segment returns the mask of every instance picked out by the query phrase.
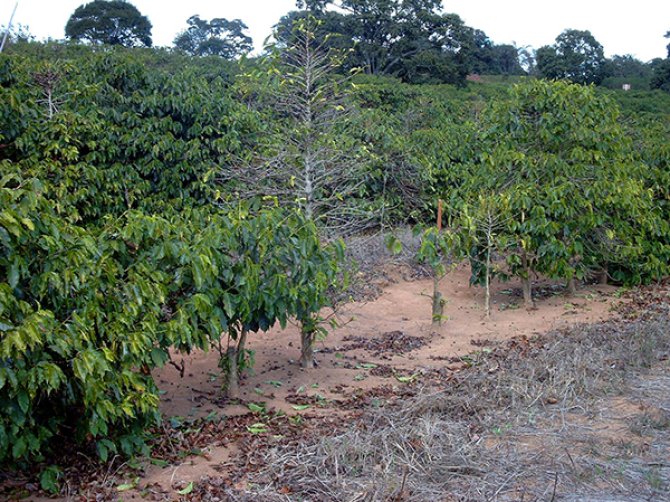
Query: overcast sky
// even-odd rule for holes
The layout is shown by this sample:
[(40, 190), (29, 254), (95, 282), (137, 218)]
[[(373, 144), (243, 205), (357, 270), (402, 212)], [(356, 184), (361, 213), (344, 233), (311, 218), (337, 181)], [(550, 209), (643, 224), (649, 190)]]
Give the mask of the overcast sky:
[[(666, 45), (670, 42), (662, 36), (670, 29), (670, 0), (555, 0), (551, 1), (533, 0), (444, 0), (445, 11), (458, 13), (469, 26), (484, 30), (495, 43), (515, 43), (520, 46), (530, 45), (535, 48), (552, 43), (558, 34), (566, 28), (589, 30), (604, 47), (607, 56), (618, 54), (631, 54), (644, 61), (666, 56)], [(130, 0), (152, 22), (154, 44), (160, 46), (170, 45), (176, 34), (186, 27), (186, 19), (195, 13), (206, 19), (221, 17), (232, 19), (238, 18), (246, 23), (257, 47), (261, 47), (264, 40), (271, 32), (271, 28), (283, 14), (294, 8), (295, 0), (195, 0), (179, 1), (157, 0)], [(70, 15), (85, 0), (20, 0), (14, 22), (27, 26), (38, 39), (50, 37), (58, 40), (64, 37), (64, 26)], [(0, 0), (0, 25), (6, 25), (16, 0)]]

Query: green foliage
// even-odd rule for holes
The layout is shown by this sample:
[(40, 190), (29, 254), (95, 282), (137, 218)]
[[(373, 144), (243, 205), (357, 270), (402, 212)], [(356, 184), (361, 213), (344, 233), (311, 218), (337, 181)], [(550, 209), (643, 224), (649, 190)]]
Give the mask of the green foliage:
[(624, 263), (636, 263), (636, 269), (616, 279), (634, 282), (659, 276), (663, 273), (658, 266), (659, 251), (648, 252), (643, 244), (645, 233), (658, 231), (661, 220), (651, 193), (645, 189), (644, 167), (635, 157), (618, 119), (618, 110), (609, 99), (595, 95), (594, 90), (561, 83), (536, 81), (514, 87), (509, 100), (492, 105), (486, 113), (482, 133), (479, 138), (484, 149), (476, 163), (465, 162), (451, 175), (455, 189), (450, 192), (450, 205), (457, 217), (467, 206), (467, 201), (476, 199), (488, 191), (501, 194), (508, 202), (510, 215), (501, 233), (516, 244), (516, 249), (508, 255), (509, 270), (515, 274), (527, 274), (527, 267), (557, 278), (586, 277), (590, 271), (603, 267), (617, 269)]
[[(329, 207), (355, 209), (385, 226), (434, 220), (434, 200), (446, 199), (447, 230), (428, 230), (422, 237), (421, 255), (440, 278), (450, 257), (471, 257), (475, 271), (488, 248), (505, 256), (495, 273), (525, 277), (531, 268), (555, 278), (583, 277), (605, 266), (616, 280), (632, 283), (667, 276), (670, 259), (670, 213), (667, 93), (617, 92), (525, 79), (508, 94), (508, 81), (488, 81), (463, 89), (442, 85), (411, 86), (389, 76), (360, 75), (344, 78), (327, 73), (307, 102), (318, 123), (301, 120), (287, 110), (305, 95), (294, 92), (304, 74), (283, 71), (287, 52), (273, 60), (230, 62), (217, 58), (188, 58), (176, 52), (55, 44), (20, 43), (0, 58), (0, 257), (0, 461), (8, 463), (44, 462), (64, 437), (73, 438), (105, 459), (142, 450), (147, 429), (156, 423), (159, 396), (150, 371), (169, 362), (171, 351), (215, 348), (294, 317), (310, 344), (323, 327), (320, 309), (333, 305), (334, 292), (347, 280), (340, 269), (342, 242), (320, 242), (321, 217)], [(296, 188), (306, 159), (317, 160), (323, 175), (319, 203), (310, 217)], [(61, 474), (54, 466), (41, 477), (44, 489), (53, 489)], [(252, 175), (259, 197), (245, 200), (245, 175)], [(491, 240), (481, 223), (489, 213), (499, 215)], [(340, 212), (345, 225), (357, 220)]]
[(472, 30), (471, 42), (470, 43), (471, 72), (480, 75), (523, 75), (526, 73), (520, 65), (518, 50), (514, 45), (495, 45), (482, 30)]
[(575, 83), (586, 84), (601, 82), (605, 74), (605, 59), (602, 45), (598, 42), (589, 31), (573, 30), (569, 29), (560, 34), (556, 39), (555, 45), (542, 47), (537, 51), (537, 67), (541, 76), (550, 79), (567, 79)]
[[(1, 89), (11, 106), (0, 117), (10, 151), (0, 151), (0, 158), (5, 155), (14, 156), (24, 165), (27, 173), (42, 176), (41, 170), (53, 177), (53, 184), (67, 215), (85, 223), (96, 221), (105, 214), (119, 215), (130, 209), (154, 211), (209, 203), (216, 193), (207, 180), (214, 175), (217, 167), (246, 148), (246, 138), (252, 138), (257, 125), (255, 115), (240, 103), (232, 100), (225, 79), (208, 80), (192, 70), (172, 71), (148, 70), (141, 56), (122, 50), (89, 55), (85, 60), (78, 58), (54, 64), (27, 59), (14, 59), (11, 72), (17, 84)], [(47, 71), (54, 75), (52, 94), (59, 112), (50, 119), (42, 96), (45, 90), (34, 77)]]
[(209, 21), (201, 19), (196, 15), (186, 20), (189, 27), (178, 35), (174, 41), (175, 47), (193, 56), (218, 56), (228, 59), (233, 59), (248, 53), (253, 49), (252, 39), (243, 33), (248, 27), (238, 19), (230, 21), (224, 18), (216, 18)]
[[(151, 330), (161, 316), (160, 301), (165, 297), (164, 278), (156, 273), (150, 274), (146, 266), (124, 267), (129, 247), (120, 238), (106, 239), (104, 231), (97, 235), (70, 224), (58, 216), (41, 183), (12, 174), (2, 179), (2, 248), (0, 267), (4, 281), (0, 283), (2, 336), (0, 342), (0, 355), (2, 360), (0, 396), (3, 412), (0, 424), (0, 456), (3, 460), (39, 457), (45, 445), (67, 429), (81, 441), (114, 435), (126, 455), (132, 453), (140, 443), (142, 429), (156, 420), (157, 392), (152, 380), (133, 369), (148, 364), (152, 366), (153, 345), (161, 351), (159, 340)], [(133, 221), (124, 221), (122, 231), (130, 231)], [(8, 172), (13, 167), (5, 161), (3, 171)], [(113, 430), (123, 431), (118, 436)]]
[[(174, 76), (158, 71), (149, 72), (129, 53), (115, 52), (94, 55), (86, 63), (48, 62), (17, 58), (0, 60), (0, 96), (9, 105), (1, 110), (0, 181), (0, 462), (41, 461), (64, 436), (95, 449), (103, 461), (118, 453), (128, 455), (144, 450), (147, 430), (157, 423), (159, 395), (150, 371), (169, 362), (171, 349), (185, 351), (219, 345), (222, 336), (236, 337), (240, 329), (264, 330), (291, 317), (310, 317), (330, 301), (326, 291), (335, 286), (342, 252), (341, 244), (322, 245), (314, 225), (298, 212), (257, 201), (226, 208), (223, 187), (212, 182), (216, 166), (244, 148), (245, 127), (256, 128), (254, 114), (230, 99), (223, 81), (208, 82), (188, 72)], [(59, 475), (53, 469), (43, 474), (43, 485), (51, 490)]]
[[(639, 244), (643, 248), (645, 259), (643, 272), (638, 271), (641, 264), (638, 260), (620, 263), (618, 267), (618, 276), (627, 277), (631, 275), (640, 276), (644, 279), (649, 276), (654, 277), (662, 277), (668, 274), (668, 263), (670, 263), (670, 146), (666, 140), (670, 135), (670, 114), (667, 107), (665, 115), (657, 114), (647, 114), (631, 115), (625, 122), (626, 131), (632, 140), (636, 159), (645, 164), (641, 174), (646, 189), (653, 195), (655, 213), (658, 214), (654, 225), (644, 229)], [(668, 96), (664, 94), (665, 100), (670, 100)]]
[(603, 72), (606, 77), (601, 83), (602, 86), (614, 89), (621, 89), (624, 84), (629, 84), (633, 90), (649, 90), (651, 80), (653, 73), (651, 66), (640, 61), (629, 55), (622, 56), (616, 55), (606, 61)]
[(314, 16), (325, 22), (317, 34), (320, 41), (326, 42), (330, 47), (348, 48), (352, 49), (344, 69), (361, 68), (368, 74), (396, 76), (407, 82), (420, 83), (433, 83), (442, 82), (463, 85), (470, 66), (470, 55), (474, 48), (472, 42), (473, 30), (466, 27), (458, 15), (441, 13), (441, 2), (434, 0), (344, 0), (341, 4), (341, 12), (324, 10), (329, 1), (321, 1), (297, 4), (306, 7), (307, 11), (292, 13), (282, 18), (279, 27), (280, 40), (289, 40), (293, 23), (302, 19), (307, 15)]
[(670, 56), (657, 64), (654, 69), (654, 73), (652, 77), (650, 85), (652, 89), (660, 89), (667, 92), (670, 92)]
[(59, 480), (62, 475), (62, 471), (59, 467), (55, 466), (50, 466), (43, 470), (40, 476), (40, 485), (42, 489), (49, 493), (58, 493), (59, 489)]
[(459, 234), (451, 231), (442, 231), (435, 227), (429, 227), (423, 230), (417, 227), (417, 231), (421, 234), (421, 243), (417, 255), (419, 262), (429, 265), (434, 277), (438, 280), (442, 279), (447, 272), (447, 263), (458, 258), (457, 252), (460, 247)]
[(157, 420), (158, 393), (149, 371), (169, 360), (169, 347), (186, 351), (218, 344), (222, 333), (236, 334), (238, 324), (252, 331), (268, 329), (277, 320), (284, 324), (288, 316), (308, 316), (328, 302), (322, 291), (332, 284), (341, 248), (321, 247), (316, 229), (297, 213), (250, 207), (224, 213), (195, 208), (166, 218), (130, 210), (119, 218), (106, 217), (104, 226), (85, 229), (67, 223), (59, 217), (39, 182), (10, 176), (2, 180), (2, 255), (0, 259), (2, 308), (0, 312), (1, 342), (0, 400), (4, 411), (0, 425), (0, 459), (37, 458), (55, 437), (71, 428), (79, 442), (96, 441), (98, 453), (103, 460), (118, 449), (128, 455), (142, 445), (143, 431)]
[(152, 46), (151, 31), (152, 26), (147, 17), (142, 15), (133, 5), (123, 0), (93, 0), (92, 2), (79, 6), (70, 17), (65, 28), (66, 37), (73, 40), (85, 40), (95, 44), (120, 45), (130, 47), (142, 45), (148, 47)]

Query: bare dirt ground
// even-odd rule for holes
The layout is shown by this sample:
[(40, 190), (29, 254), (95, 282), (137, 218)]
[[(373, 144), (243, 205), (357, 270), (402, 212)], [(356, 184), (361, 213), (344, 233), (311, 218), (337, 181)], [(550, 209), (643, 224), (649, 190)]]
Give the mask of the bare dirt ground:
[(340, 316), (342, 325), (319, 344), (317, 369), (306, 371), (298, 368), (299, 334), (293, 326), (250, 337), (249, 347), (255, 351), (255, 370), (243, 379), (241, 399), (232, 403), (221, 397), (217, 353), (195, 353), (186, 357), (184, 378), (168, 366), (155, 375), (162, 392), (163, 426), (155, 432), (152, 458), (128, 463), (117, 460), (103, 467), (80, 468), (63, 492), (70, 500), (301, 500), (317, 501), (430, 500), (564, 500), (605, 501), (670, 500), (670, 366), (670, 284), (625, 292), (611, 286), (582, 286), (573, 298), (560, 285), (547, 281), (535, 282), (537, 310), (525, 311), (518, 283), (494, 284), (492, 319), (483, 319), (483, 290), (469, 287), (469, 268), (459, 265), (441, 283), (448, 319), (437, 331), (430, 323), (431, 280), (390, 281), (376, 300), (350, 304)]
[[(590, 286), (582, 288), (576, 297), (568, 297), (561, 286), (548, 281), (535, 283), (537, 310), (528, 312), (523, 308), (519, 285), (513, 282), (494, 284), (492, 288), (493, 311), (489, 321), (484, 318), (482, 288), (469, 287), (469, 268), (463, 263), (441, 281), (441, 290), (448, 302), (446, 308), (447, 320), (437, 330), (431, 323), (432, 280), (401, 281), (387, 285), (380, 297), (371, 302), (348, 304), (338, 316), (342, 326), (334, 330), (317, 347), (318, 368), (311, 371), (301, 370), (297, 362), (301, 352), (298, 328), (289, 325), (284, 331), (279, 326), (264, 334), (250, 335), (249, 348), (255, 352), (254, 371), (243, 380), (242, 401), (264, 401), (267, 407), (292, 412), (287, 396), (304, 387), (306, 393), (331, 397), (346, 391), (371, 388), (388, 383), (393, 373), (424, 373), (444, 368), (446, 362), (501, 341), (522, 335), (531, 336), (574, 324), (602, 321), (611, 317), (614, 306), (622, 301), (614, 295), (618, 288), (611, 286)], [(155, 376), (165, 394), (162, 399), (162, 413), (167, 416), (202, 416), (219, 411), (228, 415), (248, 412), (246, 405), (236, 406), (220, 400), (221, 383), (217, 352), (200, 353), (184, 357), (186, 371), (183, 379), (172, 367), (167, 367)]]
[[(167, 367), (157, 375), (158, 384), (165, 392), (162, 398), (162, 412), (167, 417), (184, 417), (188, 420), (200, 417), (249, 415), (249, 403), (260, 404), (267, 410), (278, 410), (289, 415), (330, 415), (334, 410), (327, 403), (383, 387), (397, 388), (415, 380), (425, 383), (447, 371), (454, 371), (468, 365), (468, 355), (514, 337), (531, 336), (575, 324), (603, 321), (611, 316), (615, 305), (621, 303), (613, 286), (584, 286), (575, 297), (568, 297), (561, 286), (548, 281), (535, 283), (538, 310), (528, 312), (523, 308), (519, 286), (515, 282), (494, 284), (492, 290), (493, 311), (490, 319), (486, 321), (483, 310), (483, 289), (469, 286), (469, 268), (464, 264), (452, 271), (441, 283), (441, 290), (448, 302), (446, 309), (447, 319), (441, 328), (433, 328), (430, 319), (432, 280), (403, 281), (387, 285), (380, 297), (373, 301), (348, 305), (339, 316), (342, 326), (334, 330), (317, 347), (318, 368), (306, 371), (299, 368), (299, 334), (296, 327), (274, 328), (270, 332), (250, 336), (249, 348), (255, 351), (254, 371), (243, 380), (240, 402), (230, 403), (222, 398), (217, 352), (197, 353), (185, 357), (185, 374), (182, 379), (173, 368)], [(171, 469), (149, 468), (142, 485), (159, 487), (185, 486), (205, 475), (215, 475), (217, 467), (229, 461), (230, 443), (220, 446), (210, 445), (206, 456), (195, 456)]]

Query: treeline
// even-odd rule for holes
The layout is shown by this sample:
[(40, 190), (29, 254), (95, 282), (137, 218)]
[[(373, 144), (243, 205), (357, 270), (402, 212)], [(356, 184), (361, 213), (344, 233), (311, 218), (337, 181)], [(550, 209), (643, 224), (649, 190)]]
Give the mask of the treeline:
[[(463, 85), (468, 75), (528, 75), (551, 79), (566, 79), (575, 83), (602, 85), (611, 88), (620, 88), (626, 84), (638, 90), (670, 89), (670, 58), (657, 58), (649, 62), (642, 62), (629, 55), (617, 55), (605, 59), (603, 47), (588, 30), (567, 29), (558, 35), (554, 44), (536, 49), (506, 44), (496, 44), (482, 30), (467, 26), (457, 14), (443, 12), (441, 0), (297, 0), (297, 9), (280, 18), (275, 27), (275, 42), (281, 46), (289, 44), (294, 24), (309, 17), (318, 19), (317, 39), (328, 47), (343, 50), (347, 55), (341, 67), (342, 71), (359, 69), (369, 74), (394, 77), (409, 83), (447, 83)], [(151, 21), (131, 4), (121, 0), (95, 0), (78, 7), (72, 14), (65, 28), (66, 39), (78, 42), (135, 47), (151, 47)], [(247, 27), (242, 20), (221, 18), (207, 20), (195, 15), (186, 20), (187, 27), (174, 38), (173, 49), (192, 56), (217, 56), (230, 61), (248, 54), (253, 50), (253, 40), (246, 34)], [(30, 37), (19, 30), (16, 35), (18, 39)]]
[[(157, 421), (158, 392), (150, 371), (171, 362), (172, 351), (202, 348), (218, 351), (228, 391), (234, 397), (237, 374), (247, 364), (246, 337), (292, 318), (301, 326), (301, 360), (309, 368), (314, 340), (322, 331), (321, 308), (333, 305), (346, 278), (340, 268), (343, 252), (340, 237), (404, 225), (431, 225), (438, 199), (445, 201), (445, 233), (448, 253), (471, 259), (474, 283), (481, 280), (483, 258), (493, 250), (502, 260), (495, 273), (529, 282), (535, 272), (572, 282), (598, 276), (630, 285), (667, 276), (670, 259), (670, 119), (667, 93), (612, 93), (590, 87), (531, 79), (511, 88), (508, 84), (471, 85), (468, 89), (449, 85), (409, 85), (393, 77), (346, 72), (351, 55), (323, 33), (319, 18), (298, 21), (270, 55), (256, 60), (226, 61), (219, 57), (192, 58), (165, 50), (58, 44), (16, 44), (0, 57), (0, 363), (0, 461), (17, 465), (44, 460), (64, 438), (73, 438), (105, 459), (117, 450), (129, 455), (144, 448), (147, 429)], [(58, 470), (46, 470), (45, 484)], [(496, 221), (493, 233), (482, 223)]]

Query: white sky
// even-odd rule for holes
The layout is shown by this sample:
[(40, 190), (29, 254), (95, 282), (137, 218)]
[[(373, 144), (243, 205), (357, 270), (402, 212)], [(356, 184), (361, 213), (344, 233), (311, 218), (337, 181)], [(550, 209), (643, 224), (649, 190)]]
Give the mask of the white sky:
[[(644, 61), (667, 56), (666, 46), (670, 41), (662, 37), (670, 28), (670, 1), (666, 0), (463, 0), (444, 0), (445, 11), (458, 13), (469, 26), (484, 30), (495, 43), (516, 43), (520, 46), (530, 45), (535, 48), (553, 43), (557, 35), (565, 29), (589, 29), (605, 49), (606, 55), (631, 54)], [(152, 33), (155, 46), (169, 46), (176, 34), (186, 27), (186, 19), (195, 13), (206, 19), (221, 17), (232, 19), (239, 18), (248, 25), (257, 48), (261, 45), (281, 16), (295, 7), (295, 0), (195, 0), (179, 1), (157, 0), (130, 0), (142, 13), (148, 16), (153, 25)], [(14, 22), (29, 27), (31, 33), (39, 39), (48, 38), (60, 39), (64, 37), (64, 26), (74, 9), (88, 0), (20, 0)], [(0, 25), (6, 25), (16, 0), (0, 0)]]

